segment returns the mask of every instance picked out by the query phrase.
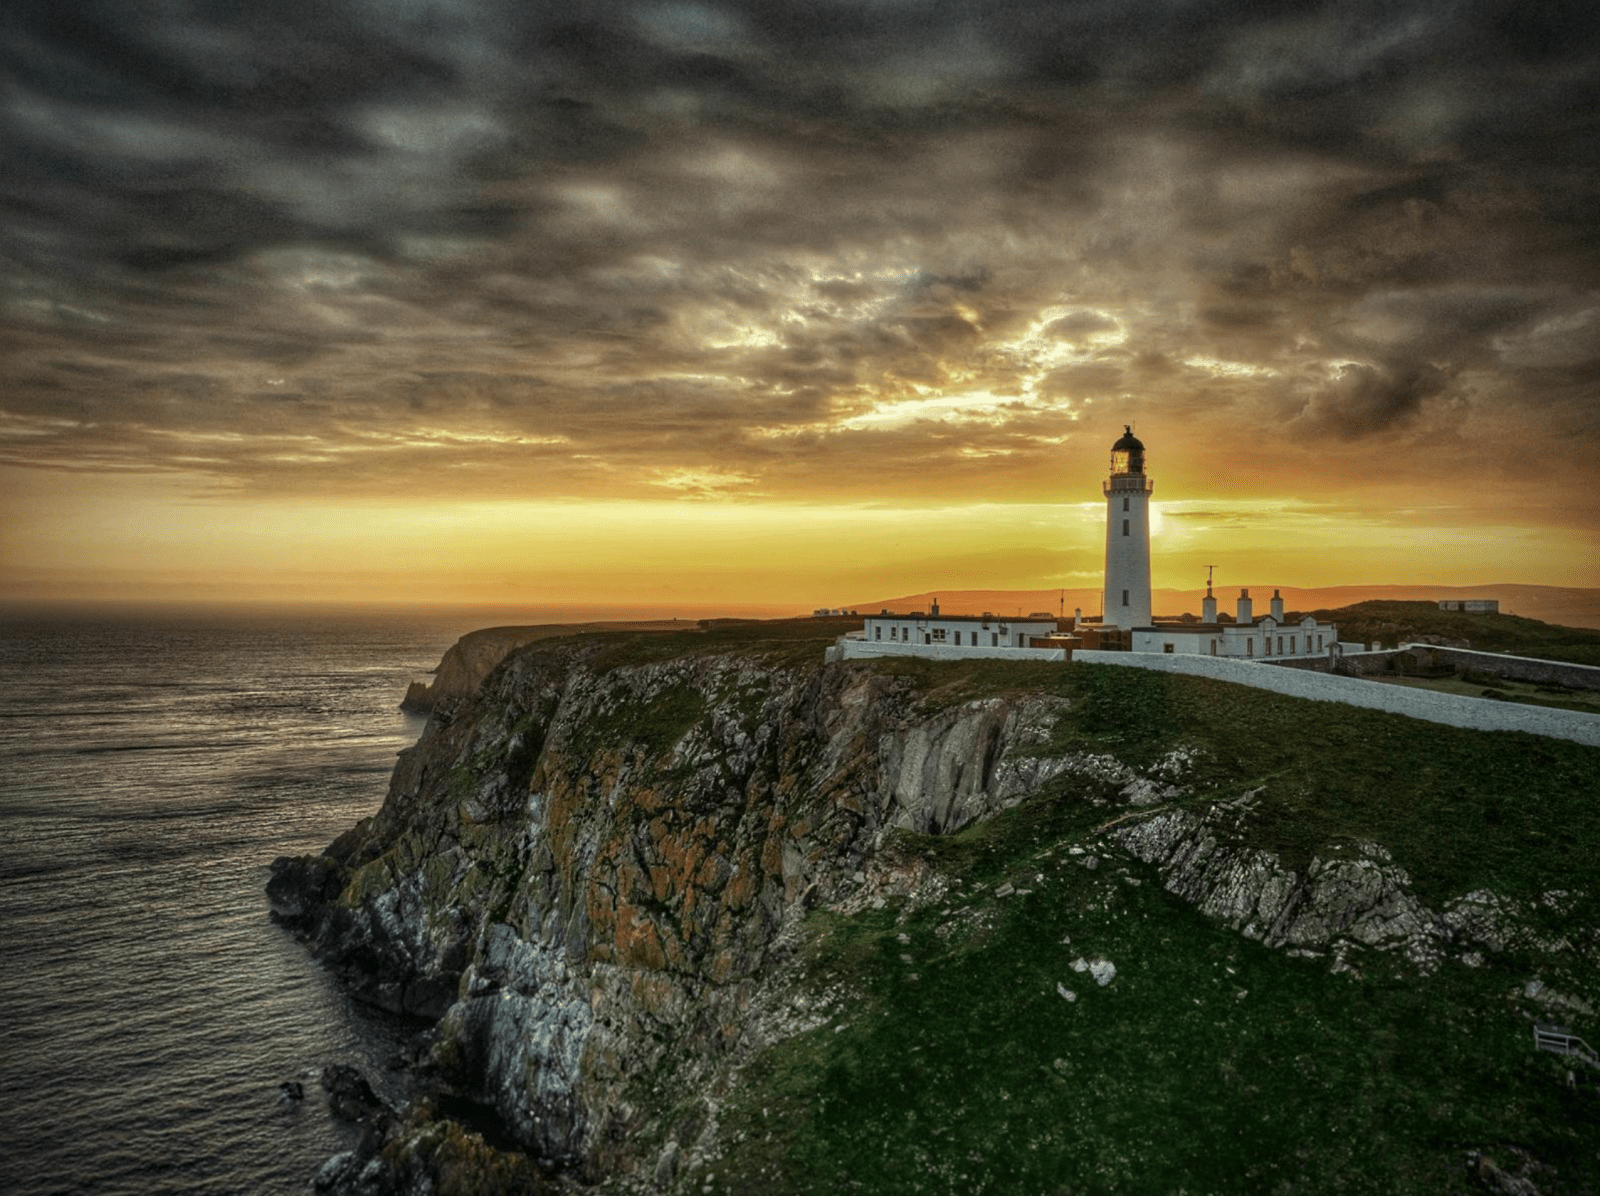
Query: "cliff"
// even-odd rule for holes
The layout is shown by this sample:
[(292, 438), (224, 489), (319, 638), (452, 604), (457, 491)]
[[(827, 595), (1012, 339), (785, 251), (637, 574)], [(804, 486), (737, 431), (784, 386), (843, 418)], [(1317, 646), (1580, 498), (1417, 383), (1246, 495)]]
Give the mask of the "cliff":
[[(1344, 1092), (1370, 1066), (1372, 1020), (1416, 1018), (1409, 992), (1429, 991), (1453, 1061), (1406, 1091), (1448, 1088), (1464, 1134), (1482, 1148), (1518, 1133), (1570, 1169), (1561, 1137), (1538, 1129), (1542, 1078), (1514, 1080), (1539, 1094), (1514, 1111), (1459, 1090), (1464, 1079), (1499, 1082), (1524, 1054), (1497, 1030), (1481, 1061), (1462, 1061), (1455, 1036), (1517, 1013), (1588, 1018), (1600, 954), (1592, 889), (1599, 770), (1593, 748), (1445, 731), (1359, 710), (1316, 718), (1316, 706), (1200, 680), (1073, 666), (890, 662), (822, 667), (814, 631), (798, 626), (652, 638), (583, 637), (534, 643), (506, 657), (475, 692), (435, 711), (418, 745), (401, 756), (383, 809), (317, 857), (275, 862), (273, 907), (366, 1001), (437, 1021), (431, 1062), (441, 1089), (482, 1104), (549, 1173), (541, 1182), (614, 1191), (732, 1190), (1011, 1190), (1071, 1176), (1090, 1186), (1256, 1183), (1303, 1151), (1306, 1126), (1251, 1136), (1250, 1159), (1148, 1139), (1124, 1108), (1179, 1114), (1191, 1091), (1103, 1048), (1102, 1034), (1166, 1058), (1177, 1039), (1228, 1087), (1244, 1068), (1251, 1102), (1317, 1075), (1323, 1101), (1380, 1128), (1391, 1093), (1367, 1102)], [(390, 1128), (385, 1146), (329, 1166), (330, 1191), (451, 1190), (449, 1178), (416, 1164), (448, 1132), (415, 1113)], [(1460, 1170), (1421, 1130), (1376, 1157), (1378, 1166)], [(1566, 840), (1530, 854), (1524, 837), (1556, 811)], [(1308, 1009), (1327, 1004), (1319, 1048), (1298, 1045)], [(1293, 1068), (1252, 1047), (1270, 1025)], [(1217, 1106), (1214, 1081), (1203, 1100), (1224, 1125), (1255, 1115)], [(1373, 764), (1371, 752), (1407, 752), (1407, 768)], [(1379, 993), (1377, 1014), (1349, 996), (1353, 984)], [(1302, 1171), (1337, 1175), (1334, 1151)], [(1477, 775), (1452, 780), (1452, 758)], [(1469, 859), (1437, 857), (1470, 842)], [(1526, 792), (1540, 774), (1553, 792)]]
[(510, 652), (535, 641), (595, 632), (684, 631), (685, 623), (673, 621), (607, 622), (497, 627), (473, 631), (463, 636), (444, 653), (430, 683), (412, 682), (401, 703), (402, 709), (426, 714), (439, 704), (458, 702), (472, 695), (487, 676)]

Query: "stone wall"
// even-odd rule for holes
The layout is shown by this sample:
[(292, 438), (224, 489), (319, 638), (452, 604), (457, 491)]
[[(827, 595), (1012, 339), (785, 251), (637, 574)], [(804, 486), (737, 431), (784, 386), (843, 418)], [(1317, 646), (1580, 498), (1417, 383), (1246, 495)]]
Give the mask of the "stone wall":
[(1333, 701), (1400, 714), (1432, 722), (1479, 730), (1521, 731), (1600, 746), (1600, 716), (1575, 711), (1486, 700), (1254, 662), (1191, 655), (1078, 651), (1073, 658), (1077, 661), (1197, 675), (1313, 700)]
[(1600, 690), (1600, 668), (1589, 666), (1494, 653), (1418, 644), (1405, 644), (1403, 648), (1428, 652), (1436, 663), (1450, 665), (1459, 670), (1470, 670), (1494, 673), (1505, 678), (1543, 684), (1554, 684), (1586, 690)]
[(1356, 677), (1397, 674), (1426, 674), (1435, 670), (1474, 671), (1537, 684), (1554, 684), (1576, 689), (1600, 690), (1600, 668), (1588, 666), (1408, 641), (1398, 648), (1366, 652), (1345, 652), (1335, 668), (1338, 673)]

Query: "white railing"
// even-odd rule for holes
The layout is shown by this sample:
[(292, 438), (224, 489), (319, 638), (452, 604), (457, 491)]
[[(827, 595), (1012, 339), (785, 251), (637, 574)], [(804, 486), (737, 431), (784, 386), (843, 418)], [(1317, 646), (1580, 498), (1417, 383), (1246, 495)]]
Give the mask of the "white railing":
[(1570, 1057), (1576, 1057), (1592, 1066), (1600, 1068), (1600, 1055), (1581, 1038), (1575, 1035), (1570, 1028), (1549, 1023), (1536, 1023), (1534, 1027), (1535, 1048)]

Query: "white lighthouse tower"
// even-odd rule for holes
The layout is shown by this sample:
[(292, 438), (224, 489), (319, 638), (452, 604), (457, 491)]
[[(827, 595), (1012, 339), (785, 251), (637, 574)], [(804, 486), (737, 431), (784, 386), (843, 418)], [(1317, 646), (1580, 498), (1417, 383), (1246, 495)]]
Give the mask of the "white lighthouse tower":
[(1151, 585), (1149, 535), (1149, 499), (1154, 485), (1145, 473), (1143, 444), (1133, 436), (1130, 426), (1125, 425), (1125, 434), (1112, 446), (1110, 476), (1102, 487), (1107, 500), (1107, 530), (1104, 591), (1104, 625), (1127, 629), (1151, 626)]

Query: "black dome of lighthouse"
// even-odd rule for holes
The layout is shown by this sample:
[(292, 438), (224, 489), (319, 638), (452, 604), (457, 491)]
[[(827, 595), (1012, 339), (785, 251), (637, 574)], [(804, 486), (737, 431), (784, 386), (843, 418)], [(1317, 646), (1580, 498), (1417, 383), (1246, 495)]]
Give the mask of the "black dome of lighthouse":
[(1130, 426), (1125, 425), (1125, 433), (1111, 448), (1111, 474), (1116, 475), (1142, 475), (1144, 471), (1145, 446), (1133, 435)]
[(1125, 433), (1112, 447), (1112, 451), (1136, 452), (1143, 453), (1145, 446), (1131, 433), (1131, 426), (1125, 424)]

